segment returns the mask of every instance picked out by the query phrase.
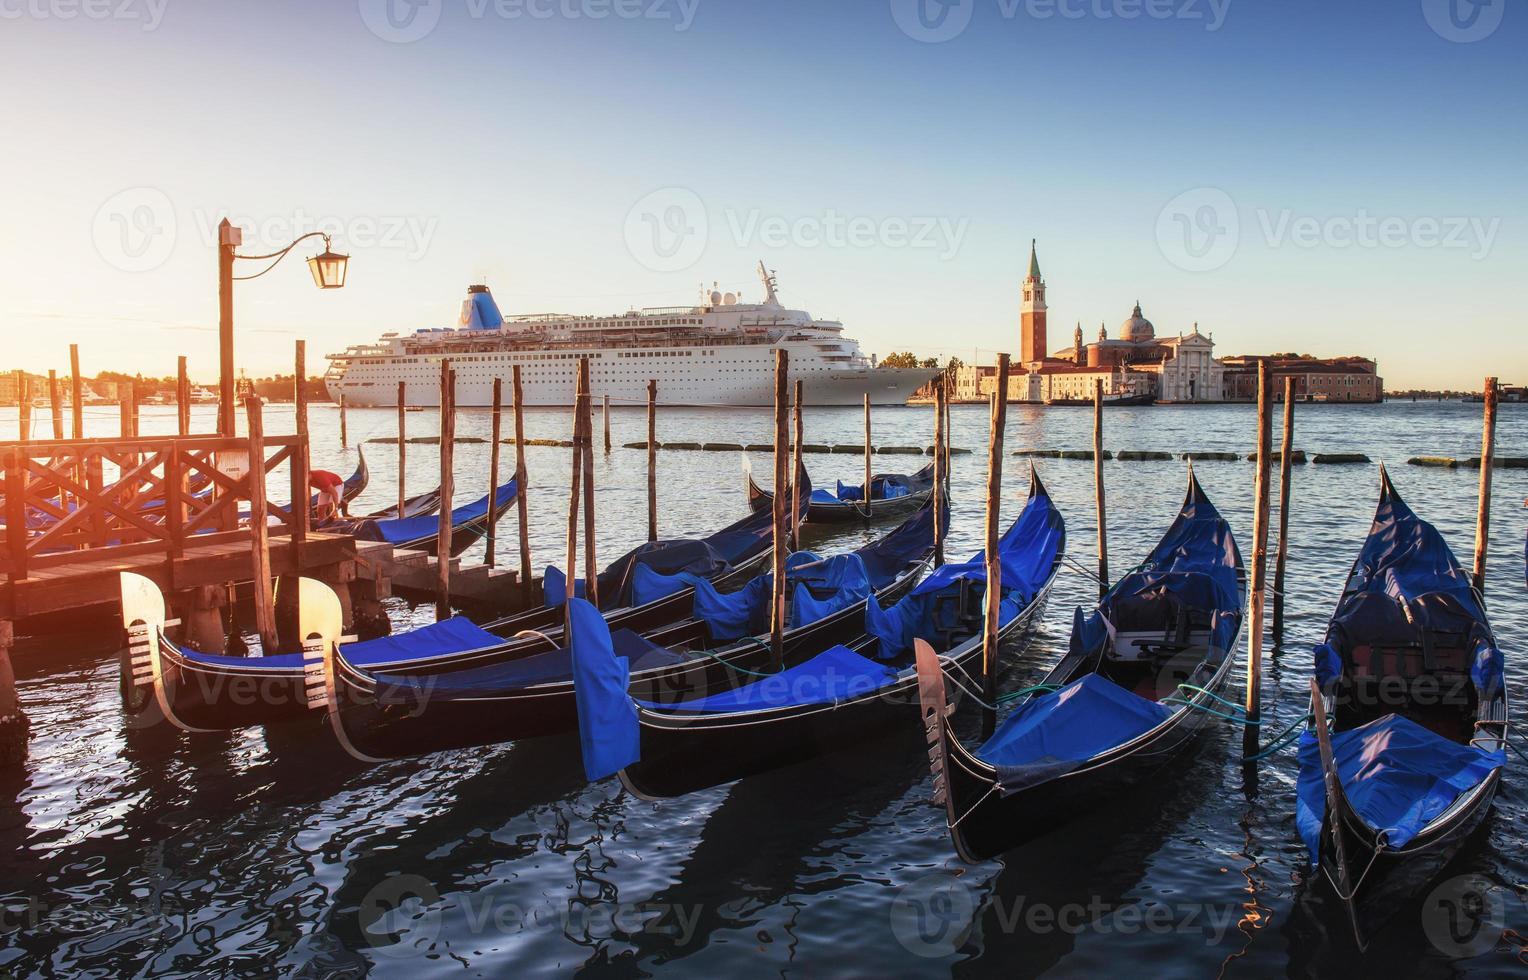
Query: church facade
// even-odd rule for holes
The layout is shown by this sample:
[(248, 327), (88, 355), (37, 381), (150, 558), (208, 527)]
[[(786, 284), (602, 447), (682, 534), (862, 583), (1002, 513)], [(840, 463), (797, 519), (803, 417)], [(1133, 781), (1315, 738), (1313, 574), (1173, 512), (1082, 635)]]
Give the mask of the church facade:
[(1224, 365), (1214, 358), (1214, 338), (1201, 333), (1196, 322), (1190, 332), (1159, 339), (1153, 324), (1143, 315), (1139, 301), (1112, 339), (1102, 324), (1096, 341), (1085, 345), (1080, 323), (1075, 330), (1072, 347), (1052, 352), (1046, 350), (1048, 309), (1045, 299), (1046, 286), (1039, 268), (1036, 243), (1032, 240), (1030, 260), (1022, 291), (1019, 373), (1010, 386), (1010, 397), (1027, 401), (1053, 401), (1091, 398), (1097, 381), (1102, 380), (1107, 397), (1148, 397), (1171, 402), (1210, 402), (1226, 400)]

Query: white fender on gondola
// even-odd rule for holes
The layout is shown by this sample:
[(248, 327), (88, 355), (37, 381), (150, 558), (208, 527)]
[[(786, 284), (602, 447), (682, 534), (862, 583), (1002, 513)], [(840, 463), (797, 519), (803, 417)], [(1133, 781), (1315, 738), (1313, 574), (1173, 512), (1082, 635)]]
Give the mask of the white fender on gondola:
[(339, 598), (329, 586), (315, 579), (298, 577), (298, 618), (304, 667), (304, 689), (309, 709), (324, 709), (333, 732), (344, 750), (353, 757), (364, 762), (384, 761), (361, 752), (350, 740), (345, 730), (339, 707), (336, 659), (340, 644), (349, 638), (343, 636), (343, 612)]
[(164, 597), (157, 584), (147, 577), (132, 572), (120, 572), (119, 579), (122, 607), (122, 621), (128, 637), (129, 655), (125, 665), (124, 692), (141, 687), (152, 687), (155, 701), (161, 715), (182, 730), (189, 732), (201, 732), (206, 730), (185, 723), (175, 714), (167, 684), (161, 646), (164, 641), (164, 629), (174, 621), (168, 619)]
[(945, 719), (954, 708), (948, 704), (941, 659), (928, 642), (920, 638), (914, 641), (915, 658), (921, 713), (934, 789), (933, 802), (937, 805), (945, 804), (947, 795), (946, 774)]

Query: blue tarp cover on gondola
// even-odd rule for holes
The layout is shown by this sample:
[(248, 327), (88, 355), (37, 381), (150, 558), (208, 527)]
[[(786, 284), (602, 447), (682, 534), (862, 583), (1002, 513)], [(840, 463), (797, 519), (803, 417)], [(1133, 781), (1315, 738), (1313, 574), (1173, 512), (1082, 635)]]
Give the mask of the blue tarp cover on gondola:
[[(574, 676), (571, 651), (564, 647), (542, 653), (478, 667), (426, 675), (404, 676), (376, 674), (376, 701), (382, 704), (416, 704), (423, 696), (440, 700), (469, 699), (485, 695), (519, 690), (539, 684), (570, 681)], [(684, 662), (686, 658), (658, 646), (627, 629), (609, 631), (615, 655), (627, 660), (632, 671)]]
[(803, 705), (828, 704), (862, 696), (895, 681), (899, 674), (840, 645), (831, 648), (805, 662), (768, 677), (717, 694), (665, 705), (644, 703), (645, 707), (674, 712), (726, 713)]
[[(953, 627), (954, 605), (961, 581), (986, 582), (984, 550), (965, 562), (947, 564), (924, 579), (908, 596), (889, 609), (881, 609), (872, 595), (867, 602), (866, 629), (880, 640), (879, 657), (887, 660), (910, 653), (914, 639), (935, 640), (939, 631)], [(1000, 604), (1000, 619), (1005, 622), (1028, 605), (1047, 581), (1064, 541), (1064, 522), (1048, 494), (1031, 496), (1020, 516), (999, 540), (1003, 598)]]
[[(1370, 826), (1385, 832), (1385, 843), (1391, 848), (1403, 848), (1430, 822), (1446, 810), (1463, 793), (1475, 787), (1506, 762), (1504, 751), (1491, 752), (1451, 741), (1402, 716), (1390, 714), (1362, 726), (1331, 735), (1338, 778), (1349, 804)], [(1297, 827), (1309, 849), (1312, 865), (1319, 864), (1321, 832), (1327, 801), (1318, 740), (1314, 732), (1305, 731), (1300, 740), (1297, 812)]]
[(978, 757), (998, 769), (1002, 792), (1013, 792), (1051, 779), (1072, 770), (1102, 752), (1125, 743), (1151, 730), (1169, 717), (1173, 709), (1140, 696), (1092, 672), (1054, 692), (1035, 697), (1019, 706), (976, 753)]
[(571, 654), (582, 756), (586, 777), (592, 781), (614, 774), (640, 758), (640, 730), (635, 706), (628, 695), (629, 665), (626, 658), (615, 656), (608, 627), (599, 611), (588, 602), (575, 598), (570, 600)]
[(1316, 649), (1315, 668), (1318, 681), (1327, 686), (1340, 674), (1343, 663), (1342, 650), (1382, 641), (1418, 642), (1430, 629), (1465, 633), (1471, 654), (1470, 674), (1482, 700), (1493, 698), (1503, 683), (1503, 659), (1489, 630), (1487, 617), (1470, 579), (1433, 525), (1419, 518), (1387, 483), (1372, 527), (1353, 569), (1323, 645)]
[[(389, 519), (368, 519), (357, 522), (352, 532), (359, 540), (384, 541), (393, 545), (433, 538), (439, 531), (441, 514)], [(452, 528), (485, 519), (489, 508), (487, 494), (475, 501), (453, 509), (450, 515), (450, 524)], [(501, 513), (508, 504), (513, 501), (517, 492), (517, 482), (512, 480), (498, 488), (495, 508)]]
[[(488, 648), (505, 643), (502, 638), (483, 629), (461, 615), (403, 633), (342, 646), (343, 657), (349, 662), (360, 667), (418, 660), (438, 655)], [(258, 657), (234, 657), (201, 653), (184, 647), (178, 647), (184, 657), (191, 661), (215, 666), (301, 669), (303, 661), (302, 654), (286, 654)]]
[[(929, 503), (887, 535), (851, 553), (824, 559), (810, 552), (796, 552), (786, 557), (787, 582), (792, 594), (787, 628), (810, 624), (858, 602), (895, 581), (898, 575), (932, 548), (934, 509)], [(773, 578), (771, 573), (760, 574), (734, 593), (721, 593), (708, 582), (687, 573), (665, 577), (639, 566), (635, 576), (640, 592), (659, 597), (689, 586), (696, 589), (693, 614), (707, 624), (712, 641), (734, 640), (768, 630)], [(947, 503), (941, 516), (947, 529), (949, 516)]]

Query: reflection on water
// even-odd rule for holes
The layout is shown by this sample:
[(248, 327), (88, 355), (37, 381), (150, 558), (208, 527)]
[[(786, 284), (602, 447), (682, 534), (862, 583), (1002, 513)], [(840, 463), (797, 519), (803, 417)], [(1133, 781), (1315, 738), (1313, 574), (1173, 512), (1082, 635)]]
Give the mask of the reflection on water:
[[(626, 797), (614, 782), (583, 784), (575, 739), (552, 739), (362, 767), (341, 753), (316, 720), (192, 739), (164, 728), (130, 730), (117, 707), (115, 659), (97, 637), (81, 634), (21, 646), (16, 664), (34, 732), (28, 768), (0, 778), (0, 974), (263, 973), (406, 976), (607, 967), (626, 973), (986, 974), (1105, 973), (1126, 962), (1145, 975), (1301, 975), (1335, 966), (1443, 975), (1454, 968), (1410, 920), (1361, 960), (1331, 922), (1298, 905), (1305, 866), (1293, 819), (1294, 758), (1285, 752), (1244, 780), (1237, 733), (1222, 727), (1151, 786), (992, 863), (967, 868), (954, 858), (931, 792), (917, 731), (830, 753), (817, 762), (656, 805)], [(1269, 664), (1265, 711), (1281, 724), (1302, 712), (1308, 659), (1371, 517), (1378, 485), (1375, 466), (1305, 466), (1295, 469), (1286, 651)], [(1390, 465), (1403, 494), (1465, 557), (1472, 551), (1476, 472), (1406, 467), (1410, 455), (1478, 455), (1478, 406), (1397, 403), (1383, 406), (1300, 406), (1295, 444), (1309, 452), (1358, 451)], [(1488, 599), (1514, 692), (1521, 695), (1528, 625), (1521, 563), (1528, 471), (1498, 471)], [(737, 453), (660, 452), (661, 531), (666, 535), (698, 534), (738, 517), (745, 503)], [(1255, 435), (1249, 406), (1110, 410), (1105, 425), (1109, 448), (1246, 452)], [(1183, 462), (1107, 463), (1112, 567), (1126, 568), (1155, 542), (1182, 498)], [(615, 451), (595, 454), (600, 555), (611, 558), (645, 538), (645, 453), (619, 447), (645, 437), (644, 410), (618, 407), (611, 417)], [(1524, 799), (1514, 765), (1488, 825), (1449, 870), (1524, 887)], [(954, 444), (974, 451), (954, 461), (952, 553), (974, 552), (981, 534), (986, 409), (956, 406)], [(569, 450), (527, 448), (534, 561), (560, 563)], [(1011, 687), (1038, 676), (1064, 648), (1071, 609), (1097, 596), (1090, 579), (1063, 571), (1038, 634), (1003, 679)], [(661, 410), (660, 440), (764, 443), (771, 437), (767, 410)], [(1044, 460), (1039, 465), (1069, 524), (1071, 555), (1088, 565), (1094, 557), (1091, 462)], [(1090, 412), (1011, 406), (1008, 448), (1089, 446)], [(1251, 465), (1204, 461), (1197, 472), (1250, 555)], [(927, 445), (931, 409), (876, 410), (876, 443)], [(822, 409), (807, 413), (807, 441), (852, 444), (863, 438), (857, 409)], [(336, 410), (313, 408), (314, 464), (348, 474), (356, 455), (339, 449)], [(368, 444), (373, 483), (356, 508), (381, 508), (396, 497), (395, 446)], [(455, 453), (458, 496), (486, 493), (488, 446), (464, 442)], [(1498, 452), (1528, 456), (1528, 410), (1503, 406)], [(851, 455), (807, 456), (815, 481), (858, 481), (863, 462)], [(354, 441), (396, 435), (392, 411), (351, 410), (348, 429)], [(436, 447), (408, 446), (408, 487), (417, 492), (438, 482)], [(853, 547), (871, 535), (854, 525), (805, 538), (819, 552)], [(567, 411), (530, 411), (528, 437), (566, 438)], [(1522, 968), (1514, 954), (1486, 951), (1467, 963), (1472, 973), (1504, 975)], [(1018, 512), (1027, 460), (1006, 457), (1005, 514)], [(1522, 898), (1508, 891), (1504, 925), (1528, 933)], [(463, 411), (458, 435), (487, 436), (487, 413)], [(145, 409), (144, 434), (171, 431), (173, 411)], [(290, 407), (269, 406), (267, 431), (290, 431)], [(410, 436), (436, 432), (434, 413), (410, 413)], [(429, 611), (392, 603), (395, 622), (424, 621)], [(91, 419), (92, 435), (115, 432), (115, 409)], [(911, 470), (914, 457), (881, 456), (877, 469)]]

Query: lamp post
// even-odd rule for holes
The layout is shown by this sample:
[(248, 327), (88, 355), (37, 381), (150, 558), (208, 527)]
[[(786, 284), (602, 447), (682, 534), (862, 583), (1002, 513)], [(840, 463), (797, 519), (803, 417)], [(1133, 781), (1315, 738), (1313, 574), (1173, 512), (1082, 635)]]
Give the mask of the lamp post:
[[(299, 243), (312, 237), (323, 237), (325, 251), (307, 260), (316, 286), (321, 289), (335, 289), (344, 287), (348, 270), (348, 256), (333, 252), (330, 247), (330, 235), (317, 231), (302, 235), (278, 251), (262, 255), (240, 255), (235, 251), (242, 244), (242, 229), (235, 227), (226, 218), (219, 224), (219, 302), (220, 378), (218, 430), (221, 435), (230, 436), (235, 432), (234, 398), (235, 380), (232, 291), (234, 282), (258, 278), (270, 271)], [(237, 276), (233, 274), (235, 260), (271, 260), (264, 270), (247, 276)]]

